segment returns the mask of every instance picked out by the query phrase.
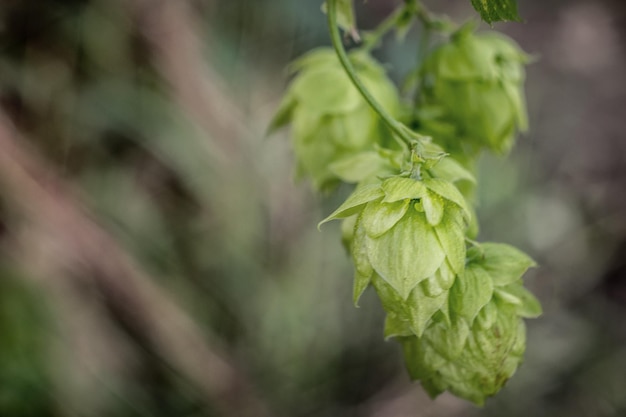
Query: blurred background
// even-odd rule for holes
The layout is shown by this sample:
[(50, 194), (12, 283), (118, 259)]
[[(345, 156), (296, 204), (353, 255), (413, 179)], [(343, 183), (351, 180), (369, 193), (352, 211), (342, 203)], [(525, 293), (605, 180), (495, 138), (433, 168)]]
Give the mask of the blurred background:
[[(265, 130), (288, 82), (286, 63), (313, 47), (329, 44), (319, 0), (2, 0), (0, 8), (0, 417), (92, 416), (382, 416), (626, 416), (626, 139), (626, 4), (619, 0), (520, 1), (525, 24), (495, 24), (538, 59), (528, 69), (527, 92), (532, 126), (507, 160), (484, 156), (480, 165), (479, 215), (482, 228), (480, 239), (513, 243), (532, 255), (541, 266), (525, 278), (544, 305), (545, 315), (529, 322), (528, 350), (524, 364), (502, 392), (481, 409), (446, 394), (433, 401), (406, 376), (399, 347), (382, 339), (383, 313), (373, 293), (368, 291), (357, 310), (351, 305), (352, 268), (340, 242), (337, 223), (318, 232), (315, 225), (349, 193), (347, 188), (325, 197), (316, 196), (307, 182), (295, 184), (293, 159), (286, 131), (266, 139)], [(375, 54), (388, 65), (390, 76), (399, 81), (414, 64), (419, 31), (414, 29), (400, 45), (391, 36)], [(357, 1), (359, 27), (371, 29), (400, 3), (396, 0)], [(425, 3), (459, 21), (475, 15), (468, 0), (432, 0)]]

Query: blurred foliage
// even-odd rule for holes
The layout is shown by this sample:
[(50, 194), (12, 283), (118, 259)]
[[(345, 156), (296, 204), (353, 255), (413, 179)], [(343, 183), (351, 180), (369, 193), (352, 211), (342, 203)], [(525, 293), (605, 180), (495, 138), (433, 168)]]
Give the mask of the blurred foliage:
[[(520, 4), (527, 25), (501, 25), (524, 49), (543, 56), (528, 72), (530, 132), (506, 163), (492, 156), (481, 161), (478, 197), (482, 240), (506, 240), (530, 253), (541, 266), (529, 281), (545, 307), (545, 317), (529, 325), (526, 362), (504, 391), (480, 410), (446, 395), (431, 403), (416, 385), (409, 384), (398, 346), (382, 342), (383, 312), (370, 291), (363, 296), (361, 309), (352, 308), (351, 268), (338, 242), (339, 231), (329, 226), (321, 235), (314, 227), (350, 191), (342, 188), (322, 201), (316, 200), (305, 184), (294, 184), (291, 152), (285, 138), (266, 140), (263, 136), (286, 82), (285, 64), (309, 48), (328, 43), (319, 0), (195, 1), (192, 7), (203, 23), (201, 37), (207, 64), (218, 74), (230, 100), (243, 114), (236, 158), (224, 159), (217, 149), (229, 138), (203, 132), (176, 102), (170, 87), (154, 65), (152, 55), (124, 1), (86, 0), (9, 0), (0, 5), (0, 103), (34, 147), (55, 165), (80, 194), (99, 222), (205, 330), (207, 340), (219, 340), (248, 372), (254, 387), (279, 415), (300, 416), (620, 416), (625, 415), (626, 317), (626, 196), (623, 192), (626, 181), (623, 111), (626, 104), (623, 76), (626, 8), (617, 0)], [(0, 209), (0, 416), (211, 416), (217, 413), (205, 404), (194, 386), (112, 318), (102, 314), (104, 307), (64, 299), (16, 267), (7, 247), (22, 226)], [(410, 32), (405, 46), (387, 42), (378, 54), (395, 65), (390, 72), (398, 76), (412, 59), (419, 33)], [(356, 2), (360, 26), (370, 28), (394, 7), (388, 0)], [(470, 15), (469, 2), (446, 1), (430, 3), (457, 18)]]

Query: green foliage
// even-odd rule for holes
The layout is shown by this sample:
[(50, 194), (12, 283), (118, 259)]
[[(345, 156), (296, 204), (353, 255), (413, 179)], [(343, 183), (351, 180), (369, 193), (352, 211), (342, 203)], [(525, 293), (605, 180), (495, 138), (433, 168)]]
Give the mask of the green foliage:
[(521, 21), (518, 12), (517, 0), (471, 0), (473, 6), (479, 13), (484, 21), (488, 23), (499, 21)]
[[(374, 149), (375, 144), (386, 145), (384, 129), (377, 114), (370, 108), (350, 81), (333, 51), (327, 48), (322, 48), (311, 52), (293, 64), (292, 68), (297, 74), (278, 111), (270, 127), (271, 132), (287, 124), (291, 124), (293, 145), (298, 162), (298, 175), (308, 175), (316, 188), (321, 190), (331, 188), (338, 183), (338, 176), (328, 169), (328, 165), (343, 158), (357, 154), (361, 151)], [(399, 115), (399, 98), (395, 87), (388, 79), (383, 68), (368, 55), (363, 53), (354, 53), (351, 58), (354, 65), (366, 86), (392, 115)], [(320, 88), (320, 86), (332, 86), (332, 88)]]
[(425, 104), (421, 119), (423, 129), (434, 137), (451, 152), (465, 154), (478, 152), (484, 147), (500, 154), (507, 154), (513, 145), (516, 132), (527, 130), (528, 126), (523, 88), (524, 76), (524, 65), (529, 59), (512, 40), (497, 33), (476, 34), (472, 25), (467, 25), (452, 35), (449, 41), (436, 48), (428, 57), (422, 69), (422, 74)]
[[(483, 149), (506, 155), (511, 149), (517, 132), (528, 129), (523, 91), (525, 55), (513, 41), (497, 33), (477, 33), (471, 23), (449, 33), (446, 25), (437, 25), (419, 1), (407, 2), (413, 6), (391, 16), (400, 16), (408, 10), (429, 30), (439, 30), (449, 36), (442, 44), (428, 50), (419, 70), (420, 86), (413, 107), (403, 104), (381, 68), (365, 51), (370, 42), (347, 57), (335, 25), (345, 27), (345, 2), (327, 1), (331, 36), (336, 55), (326, 48), (312, 52), (292, 65), (298, 73), (272, 123), (272, 130), (291, 123), (295, 154), (301, 171), (310, 176), (316, 188), (325, 189), (341, 181), (357, 185), (355, 189), (335, 211), (319, 224), (343, 218), (342, 238), (355, 266), (353, 294), (355, 305), (368, 287), (374, 288), (387, 315), (384, 332), (385, 338), (396, 338), (402, 344), (409, 373), (434, 397), (447, 390), (478, 405), (499, 391), (521, 363), (525, 347), (525, 326), (522, 319), (541, 315), (539, 301), (523, 287), (522, 275), (536, 264), (529, 256), (506, 244), (471, 242), (479, 231), (472, 203), (476, 181), (473, 172), (476, 158)], [(485, 20), (512, 19), (513, 2), (474, 2)], [(414, 114), (413, 120), (402, 120), (417, 128), (415, 132), (397, 120), (400, 115)], [(406, 19), (391, 19), (400, 30), (408, 24)], [(381, 119), (389, 129), (381, 129)]]
[[(355, 17), (354, 10), (353, 0), (338, 0), (337, 5), (337, 11), (338, 17), (337, 22), (345, 31), (349, 33), (356, 39), (358, 36), (356, 30), (356, 21)], [(327, 3), (325, 2), (322, 6), (322, 10), (327, 13)]]

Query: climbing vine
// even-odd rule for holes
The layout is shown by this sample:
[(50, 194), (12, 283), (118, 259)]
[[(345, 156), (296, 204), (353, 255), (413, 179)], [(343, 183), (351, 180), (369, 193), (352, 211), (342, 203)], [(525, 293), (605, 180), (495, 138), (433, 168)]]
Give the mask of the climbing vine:
[[(354, 263), (354, 304), (368, 287), (374, 288), (387, 314), (384, 335), (401, 343), (408, 371), (433, 398), (446, 390), (479, 405), (499, 391), (520, 365), (525, 348), (525, 319), (541, 315), (540, 302), (523, 286), (522, 275), (535, 264), (531, 258), (511, 245), (476, 241), (479, 228), (475, 215), (476, 159), (484, 150), (504, 156), (511, 151), (518, 133), (528, 129), (524, 91), (524, 70), (529, 58), (511, 39), (494, 31), (478, 31), (475, 21), (458, 26), (445, 16), (433, 15), (419, 0), (407, 0), (372, 32), (360, 35), (356, 28), (352, 0), (328, 0), (323, 8), (327, 15), (332, 48), (315, 49), (293, 63), (291, 69), (295, 76), (270, 126), (271, 131), (290, 124), (298, 175), (308, 177), (317, 190), (328, 192), (342, 182), (356, 185), (353, 194), (323, 222), (342, 219), (343, 241)], [(388, 77), (383, 66), (370, 55), (387, 32), (395, 30), (401, 39), (414, 23), (421, 26), (421, 40), (415, 68), (407, 78), (403, 95)], [(519, 19), (515, 0), (472, 0), (472, 4), (486, 22)], [(358, 45), (347, 53), (343, 42), (349, 38)]]

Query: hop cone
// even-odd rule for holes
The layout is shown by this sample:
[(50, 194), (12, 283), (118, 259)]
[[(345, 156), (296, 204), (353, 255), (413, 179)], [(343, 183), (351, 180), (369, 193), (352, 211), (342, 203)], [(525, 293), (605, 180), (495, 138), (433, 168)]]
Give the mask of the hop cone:
[[(353, 85), (332, 49), (322, 48), (308, 54), (292, 65), (297, 73), (270, 127), (270, 131), (291, 123), (293, 147), (298, 163), (298, 174), (309, 176), (317, 190), (330, 188), (338, 183), (338, 177), (329, 169), (329, 165), (336, 161), (364, 150), (373, 149), (375, 144), (386, 145), (384, 138), (389, 136), (378, 116), (370, 107)], [(399, 113), (399, 98), (394, 85), (386, 76), (384, 69), (368, 55), (360, 53), (352, 55), (351, 59), (359, 76), (372, 95), (394, 116)]]
[(525, 131), (528, 127), (526, 106), (523, 89), (525, 75), (524, 65), (529, 59), (514, 42), (501, 34), (493, 33), (475, 34), (470, 26), (463, 28), (453, 35), (450, 41), (437, 48), (427, 59), (423, 67), (425, 103), (421, 119), (424, 131), (440, 139), (446, 149), (460, 155), (486, 147), (498, 153), (507, 153), (513, 144), (517, 131)]
[(446, 314), (449, 294), (457, 274), (461, 274), (464, 268), (466, 253), (464, 236), (467, 222), (471, 215), (464, 199), (452, 183), (439, 179), (429, 178), (422, 181), (399, 176), (386, 179), (380, 183), (359, 186), (346, 202), (324, 221), (358, 215), (355, 226), (351, 250), (356, 272), (354, 290), (355, 304), (368, 285), (373, 284), (388, 314), (411, 330), (412, 334), (421, 335), (436, 313)]
[[(464, 274), (458, 275), (450, 291), (449, 302), (449, 320), (433, 321), (420, 337), (412, 336), (398, 338), (403, 347), (405, 358), (411, 377), (420, 381), (429, 394), (434, 397), (447, 390), (458, 396), (482, 405), (486, 398), (497, 393), (514, 373), (521, 362), (525, 348), (525, 326), (522, 318), (532, 318), (541, 314), (541, 308), (535, 297), (523, 287), (521, 277), (528, 268), (534, 265), (533, 261), (523, 253), (507, 245), (497, 244), (484, 244), (479, 248), (473, 248), (468, 251), (468, 262)], [(391, 314), (387, 320), (387, 327), (400, 334), (409, 332)]]

